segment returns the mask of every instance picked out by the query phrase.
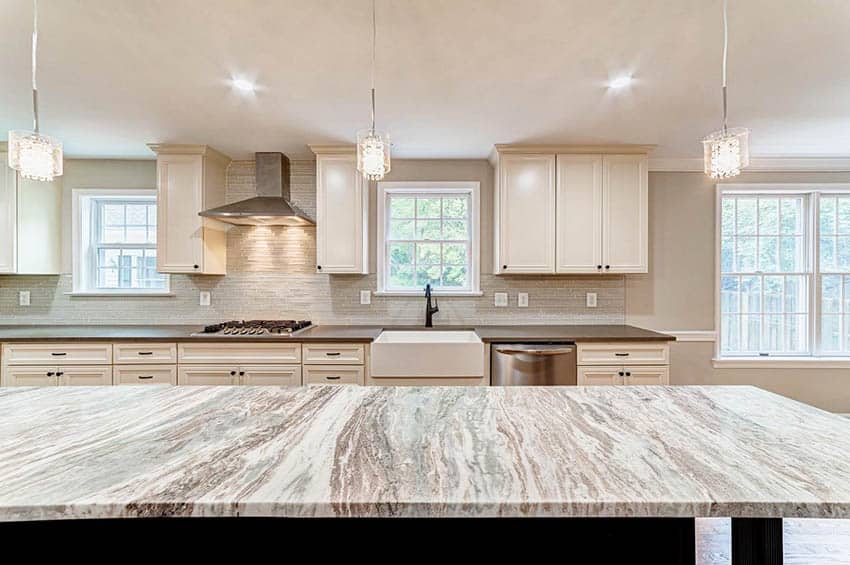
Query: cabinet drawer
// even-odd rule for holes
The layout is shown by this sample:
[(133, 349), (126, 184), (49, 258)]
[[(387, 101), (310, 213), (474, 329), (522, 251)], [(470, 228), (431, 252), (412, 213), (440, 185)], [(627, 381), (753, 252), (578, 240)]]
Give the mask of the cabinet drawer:
[(311, 366), (305, 365), (303, 368), (304, 384), (347, 384), (362, 385), (364, 382), (364, 367), (356, 366)]
[(669, 345), (665, 343), (632, 343), (579, 343), (577, 347), (578, 365), (669, 365)]
[(227, 344), (218, 342), (216, 343), (179, 343), (178, 348), (178, 360), (179, 364), (198, 363), (216, 363), (239, 364), (248, 363), (301, 364), (301, 343), (251, 343)]
[(367, 384), (370, 386), (489, 386), (488, 379), (484, 377), (369, 377)]
[(177, 361), (177, 348), (175, 343), (115, 343), (113, 346), (113, 362), (116, 364), (175, 364)]
[(82, 365), (103, 364), (108, 365), (112, 363), (112, 345), (107, 343), (16, 343), (3, 345), (2, 359), (5, 365), (41, 365), (53, 363), (65, 365)]
[(234, 385), (238, 384), (238, 368), (218, 365), (180, 365), (178, 369), (177, 381), (179, 385)]
[(172, 385), (177, 385), (177, 369), (175, 365), (160, 365), (150, 364), (148, 365), (114, 365), (113, 370), (114, 384), (119, 385), (169, 384)]
[(304, 364), (339, 364), (352, 365), (364, 363), (364, 345), (360, 344), (303, 344)]
[(243, 385), (255, 386), (260, 385), (283, 386), (297, 386), (302, 384), (302, 367), (299, 365), (246, 365), (239, 367), (239, 382)]
[(59, 382), (60, 386), (88, 386), (113, 385), (113, 370), (112, 366), (100, 366), (71, 366), (67, 367), (61, 366), (58, 367)]

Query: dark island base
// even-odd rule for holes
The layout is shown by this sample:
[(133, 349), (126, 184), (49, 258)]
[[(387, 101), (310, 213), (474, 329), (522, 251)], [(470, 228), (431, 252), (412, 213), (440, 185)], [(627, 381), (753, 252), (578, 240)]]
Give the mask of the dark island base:
[[(85, 540), (106, 539), (119, 543), (137, 544), (144, 539), (148, 550), (160, 543), (167, 544), (179, 540), (180, 546), (204, 553), (218, 551), (217, 543), (230, 540), (249, 552), (288, 540), (296, 546), (308, 540), (325, 539), (316, 549), (324, 556), (335, 553), (350, 556), (360, 551), (387, 555), (383, 544), (405, 547), (419, 558), (436, 553), (455, 558), (465, 556), (478, 559), (488, 555), (502, 559), (514, 555), (532, 559), (554, 554), (560, 563), (628, 564), (650, 563), (657, 565), (695, 565), (695, 528), (693, 519), (658, 518), (422, 519), (326, 519), (246, 518), (141, 518), (121, 520), (78, 520), (7, 523), (0, 525), (0, 537), (12, 545), (48, 540), (60, 547), (65, 540), (74, 546)], [(763, 519), (735, 518), (732, 522), (732, 565), (782, 565), (782, 521), (778, 518)]]

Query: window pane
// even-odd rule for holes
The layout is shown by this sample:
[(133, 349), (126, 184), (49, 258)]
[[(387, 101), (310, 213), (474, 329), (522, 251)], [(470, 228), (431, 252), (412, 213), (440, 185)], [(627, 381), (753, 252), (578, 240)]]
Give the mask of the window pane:
[(730, 237), (724, 237), (721, 241), (721, 272), (734, 272), (734, 239)]
[(443, 287), (466, 287), (466, 267), (453, 266), (451, 267), (446, 267), (443, 273)]
[(850, 198), (842, 197), (837, 199), (837, 233), (850, 235)]
[(390, 200), (390, 218), (415, 218), (415, 198), (400, 198), (392, 197)]
[(802, 198), (783, 198), (781, 208), (781, 226), (780, 230), (783, 235), (803, 235), (803, 221)]
[(414, 278), (413, 268), (414, 267), (394, 264), (390, 264), (390, 269), (389, 284), (391, 288), (415, 288), (416, 286)]
[(748, 352), (757, 353), (761, 351), (760, 343), (761, 331), (761, 316), (757, 315), (745, 315), (742, 319), (742, 343), (744, 350)]
[(778, 216), (779, 208), (779, 200), (774, 198), (761, 198), (759, 201), (759, 235), (777, 235), (779, 232), (779, 220)]
[(764, 289), (764, 312), (769, 313), (774, 313), (778, 314), (783, 313), (783, 299), (784, 277), (780, 276), (766, 276), (763, 283)]
[(802, 236), (790, 236), (780, 238), (780, 263), (779, 267), (781, 272), (800, 272), (805, 271), (803, 253), (803, 240)]
[(777, 237), (760, 237), (758, 242), (759, 250), (759, 255), (758, 270), (765, 272), (776, 272), (778, 269), (778, 248), (779, 242)]
[(391, 220), (390, 222), (389, 239), (394, 240), (409, 240), (415, 238), (414, 227), (414, 220)]
[(105, 289), (118, 288), (118, 282), (119, 278), (118, 273), (118, 269), (98, 269), (98, 274), (97, 287)]
[(779, 315), (766, 315), (763, 321), (763, 332), (761, 352), (773, 352), (782, 351), (783, 347), (783, 316)]
[(156, 205), (148, 205), (148, 210), (147, 221), (148, 225), (152, 226), (156, 226), (157, 222)]
[(837, 270), (843, 272), (850, 272), (850, 237), (846, 236), (840, 236), (836, 239), (837, 247)]
[(850, 313), (850, 276), (844, 276), (843, 307), (843, 313)]
[(441, 198), (417, 198), (417, 218), (441, 218)]
[(467, 215), (467, 203), (468, 199), (464, 197), (459, 198), (445, 198), (443, 201), (443, 214), (445, 217), (456, 218), (465, 218)]
[(467, 261), (467, 244), (443, 244), (443, 262), (448, 265), (465, 265)]
[(441, 240), (441, 220), (430, 220), (418, 221), (416, 222), (416, 239), (431, 240)]
[(469, 237), (466, 221), (456, 220), (452, 220), (450, 221), (445, 221), (444, 223), (443, 238), (449, 240), (467, 240)]
[(836, 243), (836, 238), (832, 237), (820, 237), (820, 270), (829, 272), (835, 271), (836, 265), (836, 251), (835, 247)]
[(126, 240), (122, 243), (146, 243), (148, 238), (147, 229), (145, 226), (128, 226), (126, 229)]
[(797, 315), (786, 315), (785, 328), (785, 350), (790, 353), (805, 353), (808, 349), (808, 319), (807, 315), (795, 314)]
[(124, 215), (124, 205), (108, 204), (103, 204), (102, 223), (107, 226), (121, 226), (125, 224)]
[(389, 252), (389, 258), (391, 263), (401, 265), (413, 264), (413, 254), (414, 244), (399, 244), (395, 243), (390, 245)]
[(741, 312), (746, 313), (761, 313), (761, 278), (757, 276), (745, 276), (741, 278), (740, 292), (741, 294)]
[(426, 244), (416, 244), (417, 252), (417, 264), (422, 265), (439, 265), (441, 262), (441, 243), (428, 243)]
[(739, 332), (740, 316), (734, 315), (724, 315), (721, 319), (721, 347), (722, 351), (731, 352), (740, 352), (741, 348)]
[(835, 233), (836, 225), (835, 221), (836, 205), (836, 199), (833, 197), (828, 197), (822, 196), (819, 201), (820, 211), (819, 215), (820, 221), (820, 230), (821, 234), (831, 234)]
[(752, 272), (756, 270), (756, 237), (740, 237), (737, 239), (736, 256), (736, 272)]
[(785, 313), (804, 313), (808, 311), (807, 285), (805, 276), (789, 276), (785, 278)]
[(735, 199), (727, 197), (722, 200), (721, 229), (721, 233), (725, 235), (735, 235)]
[(822, 275), (822, 282), (821, 309), (823, 313), (841, 313), (841, 275)]
[(147, 205), (143, 204), (131, 204), (126, 206), (126, 221), (127, 225), (141, 225), (143, 226), (147, 224)]
[(841, 334), (840, 329), (842, 316), (838, 315), (823, 315), (821, 323), (821, 347), (824, 352), (831, 352), (833, 353), (841, 351)]
[(429, 283), (432, 287), (436, 287), (440, 285), (441, 277), (441, 267), (437, 265), (438, 266), (418, 266), (416, 271), (417, 275), (417, 283), (418, 287), (423, 287)]
[(124, 242), (124, 227), (103, 227), (102, 243), (120, 243)]
[(756, 198), (739, 198), (737, 201), (737, 232), (739, 235), (746, 234), (756, 234), (756, 221), (757, 223)]

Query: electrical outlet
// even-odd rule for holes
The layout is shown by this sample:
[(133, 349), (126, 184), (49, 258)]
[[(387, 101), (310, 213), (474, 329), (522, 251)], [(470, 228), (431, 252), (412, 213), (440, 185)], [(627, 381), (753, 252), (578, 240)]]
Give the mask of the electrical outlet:
[(528, 307), (529, 301), (529, 297), (528, 293), (522, 292), (518, 294), (518, 307), (523, 308)]
[(371, 303), (371, 291), (369, 290), (361, 290), (360, 293), (360, 304), (363, 305), (370, 305)]
[(589, 308), (593, 308), (597, 307), (597, 294), (595, 293), (586, 293), (586, 306)]
[(211, 306), (211, 291), (200, 291), (199, 296), (199, 306)]
[(30, 291), (19, 291), (19, 306), (30, 306), (31, 302), (31, 298)]
[(494, 294), (494, 303), (496, 307), (506, 307), (508, 304), (508, 297), (507, 293), (498, 292)]

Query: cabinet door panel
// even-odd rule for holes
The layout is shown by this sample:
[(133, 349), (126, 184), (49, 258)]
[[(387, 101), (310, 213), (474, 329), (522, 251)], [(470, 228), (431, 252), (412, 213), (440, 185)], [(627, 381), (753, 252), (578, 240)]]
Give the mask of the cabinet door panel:
[(557, 273), (598, 273), (602, 264), (602, 202), (603, 194), (602, 155), (557, 155)]
[(56, 386), (59, 384), (58, 369), (56, 366), (29, 366), (23, 367), (11, 366), (3, 367), (3, 386)]
[(603, 160), (603, 263), (611, 267), (604, 272), (617, 273), (647, 273), (648, 219), (648, 185), (647, 158), (642, 155), (604, 155)]
[(607, 367), (603, 366), (595, 367), (578, 367), (577, 382), (578, 386), (607, 385), (617, 385), (622, 383), (622, 378), (619, 372), (623, 372), (623, 368), (612, 366)]
[(652, 367), (643, 366), (635, 367), (630, 367), (626, 366), (625, 371), (624, 385), (665, 385), (669, 384), (669, 367), (664, 366)]
[(203, 251), (203, 220), (198, 214), (202, 209), (203, 157), (199, 155), (167, 155), (158, 157), (157, 254), (157, 271), (165, 273), (190, 273), (202, 271)]
[(555, 155), (504, 155), (500, 157), (499, 174), (499, 244), (500, 256), (497, 271), (503, 274), (520, 273), (555, 273)]
[(261, 385), (284, 386), (294, 386), (301, 385), (302, 379), (302, 369), (300, 365), (248, 365), (239, 367), (240, 375), (240, 384), (254, 386)]
[(238, 368), (235, 366), (231, 367), (220, 365), (180, 365), (178, 368), (178, 385), (234, 385), (238, 384)]
[(62, 386), (87, 386), (112, 385), (112, 366), (58, 366), (59, 384)]
[(17, 176), (14, 170), (9, 167), (7, 163), (8, 153), (0, 153), (0, 273), (15, 273), (16, 269), (15, 260), (16, 247), (17, 221), (16, 215), (17, 205), (16, 201), (17, 191)]
[(320, 273), (368, 273), (368, 268), (366, 231), (368, 208), (368, 195), (362, 175), (356, 170), (356, 155), (322, 155), (317, 158), (317, 264)]

